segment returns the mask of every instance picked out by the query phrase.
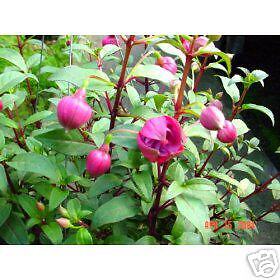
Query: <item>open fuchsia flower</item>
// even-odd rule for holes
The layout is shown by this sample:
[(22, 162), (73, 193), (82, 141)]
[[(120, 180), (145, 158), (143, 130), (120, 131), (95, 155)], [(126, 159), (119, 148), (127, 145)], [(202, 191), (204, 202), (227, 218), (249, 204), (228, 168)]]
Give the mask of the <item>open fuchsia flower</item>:
[(173, 118), (169, 116), (160, 116), (148, 120), (143, 127), (139, 132), (137, 138), (138, 146), (141, 151), (146, 158), (151, 162), (155, 162), (162, 163), (181, 153), (184, 149), (183, 143), (187, 140), (178, 121)]
[(109, 145), (107, 144), (103, 144), (99, 149), (91, 151), (88, 155), (86, 161), (86, 169), (92, 177), (97, 177), (105, 173), (110, 169), (111, 165), (111, 158), (109, 152)]
[(215, 106), (211, 105), (203, 109), (203, 110), (200, 117), (200, 121), (202, 125), (203, 126), (207, 129), (212, 130), (218, 130), (223, 128), (225, 122), (225, 118), (223, 112)]
[(114, 45), (118, 45), (118, 43), (116, 37), (113, 35), (107, 35), (109, 36), (105, 36), (102, 40), (102, 46), (104, 46), (110, 44)]
[(237, 130), (233, 123), (230, 121), (226, 120), (223, 128), (218, 131), (217, 137), (221, 142), (226, 143), (232, 143), (237, 137)]
[(157, 59), (156, 64), (172, 73), (172, 74), (176, 74), (177, 70), (177, 65), (175, 61), (172, 57), (166, 57), (168, 56), (164, 57), (162, 56)]
[(57, 116), (60, 123), (64, 128), (69, 130), (71, 129), (75, 129), (80, 127), (87, 122), (88, 122), (92, 115), (92, 108), (85, 102), (86, 92), (84, 88), (81, 88), (76, 91), (76, 93), (70, 96), (66, 96), (61, 99), (58, 104), (57, 109)]

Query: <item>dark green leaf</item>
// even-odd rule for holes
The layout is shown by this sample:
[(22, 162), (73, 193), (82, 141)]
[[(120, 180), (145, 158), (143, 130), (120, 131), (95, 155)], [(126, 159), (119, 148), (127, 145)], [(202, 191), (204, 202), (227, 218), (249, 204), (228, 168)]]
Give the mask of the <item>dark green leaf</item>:
[(135, 204), (137, 202), (129, 196), (125, 194), (120, 196), (119, 196), (112, 199), (99, 207), (96, 212), (95, 212), (92, 220), (95, 227), (99, 227), (106, 224), (113, 223), (132, 217), (134, 217), (138, 212), (139, 211)]
[(62, 190), (58, 187), (54, 187), (51, 192), (49, 202), (49, 210), (52, 211), (57, 207), (66, 199), (69, 194), (69, 191), (67, 190)]
[(59, 225), (55, 222), (51, 222), (47, 225), (43, 225), (42, 228), (43, 231), (50, 240), (52, 243), (56, 245), (61, 243), (63, 238), (63, 236), (62, 231)]
[(92, 185), (89, 191), (89, 196), (91, 197), (96, 196), (105, 192), (108, 190), (113, 188), (117, 186), (120, 186), (122, 182), (120, 178), (117, 176), (113, 174), (105, 174), (96, 179), (96, 180)]

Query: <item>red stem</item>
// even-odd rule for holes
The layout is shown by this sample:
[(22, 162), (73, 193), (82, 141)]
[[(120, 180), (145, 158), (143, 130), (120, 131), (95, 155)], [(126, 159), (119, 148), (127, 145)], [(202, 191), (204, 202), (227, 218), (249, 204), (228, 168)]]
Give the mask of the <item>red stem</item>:
[(199, 73), (195, 81), (194, 87), (193, 91), (196, 92), (200, 81), (206, 69), (206, 65), (208, 58), (208, 57), (207, 55), (204, 59), (202, 66), (201, 65)]

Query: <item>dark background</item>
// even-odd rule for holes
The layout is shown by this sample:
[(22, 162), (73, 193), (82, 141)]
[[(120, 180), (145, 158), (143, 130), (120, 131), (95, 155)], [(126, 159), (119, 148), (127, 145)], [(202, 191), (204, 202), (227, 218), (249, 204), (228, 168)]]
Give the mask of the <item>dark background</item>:
[(251, 71), (257, 69), (265, 71), (270, 76), (264, 80), (265, 87), (264, 88), (258, 83), (253, 85), (250, 90), (245, 99), (245, 103), (252, 103), (268, 107), (274, 113), (275, 119), (275, 126), (273, 127), (269, 118), (262, 113), (254, 110), (243, 111), (241, 114), (252, 131), (255, 136), (260, 139), (261, 147), (273, 162), (277, 169), (280, 169), (279, 154), (274, 153), (280, 145), (279, 130), (280, 132), (280, 113), (279, 109), (280, 97), (280, 36), (265, 36), (259, 35), (255, 36), (251, 35), (241, 36), (227, 36), (222, 37), (221, 41), (219, 42), (221, 50), (235, 54), (233, 61), (233, 72), (231, 76), (237, 73), (241, 74), (236, 67), (241, 66), (246, 68)]

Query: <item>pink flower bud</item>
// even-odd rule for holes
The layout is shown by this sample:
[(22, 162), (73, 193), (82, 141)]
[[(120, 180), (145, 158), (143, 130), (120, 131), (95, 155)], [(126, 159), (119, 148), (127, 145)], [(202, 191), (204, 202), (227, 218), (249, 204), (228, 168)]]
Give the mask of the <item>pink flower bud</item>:
[(170, 57), (162, 57), (162, 56), (157, 59), (156, 64), (172, 73), (172, 74), (176, 74), (177, 70), (177, 65), (174, 59)]
[[(207, 37), (201, 36), (195, 39), (192, 51), (193, 53), (197, 52), (199, 48), (206, 46), (209, 40)], [(183, 46), (187, 52), (187, 54), (190, 50), (191, 45), (191, 41), (189, 41), (181, 37), (180, 39), (183, 45)]]
[(70, 46), (71, 44), (71, 40), (67, 40), (66, 42), (66, 46)]
[(68, 96), (63, 97), (59, 102), (57, 108), (57, 113), (58, 119), (61, 125), (66, 129), (73, 129), (81, 127), (84, 124), (91, 118), (92, 114), (92, 110), (90, 106), (86, 103), (85, 99), (86, 93), (85, 89), (81, 88), (79, 89), (78, 89), (74, 95)]
[(225, 122), (225, 118), (223, 114), (217, 107), (213, 106), (207, 106), (202, 112), (200, 117), (200, 121), (203, 126), (207, 129), (212, 130), (218, 130), (223, 128)]
[(56, 221), (61, 227), (66, 229), (70, 227), (71, 225), (71, 223), (69, 219), (63, 218), (58, 218), (60, 219), (56, 219)]
[(43, 212), (45, 209), (45, 205), (41, 202), (37, 201), (36, 204), (36, 208), (41, 212)]
[(116, 37), (113, 35), (107, 35), (109, 36), (105, 36), (102, 40), (102, 46), (104, 46), (110, 44), (114, 45), (118, 45), (118, 43)]
[(214, 106), (220, 110), (221, 112), (223, 109), (223, 105), (221, 101), (217, 99), (213, 100), (212, 100), (209, 105), (210, 106)]
[(226, 120), (223, 128), (218, 131), (217, 137), (221, 142), (226, 143), (232, 143), (237, 137), (237, 130), (233, 123), (230, 121)]
[(0, 111), (2, 111), (4, 106), (3, 107), (3, 103), (1, 99), (0, 102)]
[(154, 118), (148, 120), (143, 127), (139, 132), (137, 138), (138, 146), (141, 151), (146, 158), (151, 162), (156, 162), (161, 163), (165, 162), (175, 156), (180, 154), (184, 149), (183, 143), (187, 140), (178, 121), (173, 118), (169, 116), (162, 116)]
[(111, 158), (108, 152), (109, 152), (109, 145), (107, 144), (103, 144), (98, 150), (94, 150), (89, 153), (86, 160), (86, 169), (92, 177), (96, 177), (101, 175), (105, 173), (110, 169), (111, 163)]
[(194, 52), (198, 51), (199, 48), (206, 46), (209, 40), (207, 37), (201, 36), (197, 38), (196, 38), (194, 43), (194, 47), (193, 48)]
[(190, 48), (191, 42), (181, 37), (180, 39), (182, 43), (183, 46), (188, 53), (190, 50)]

